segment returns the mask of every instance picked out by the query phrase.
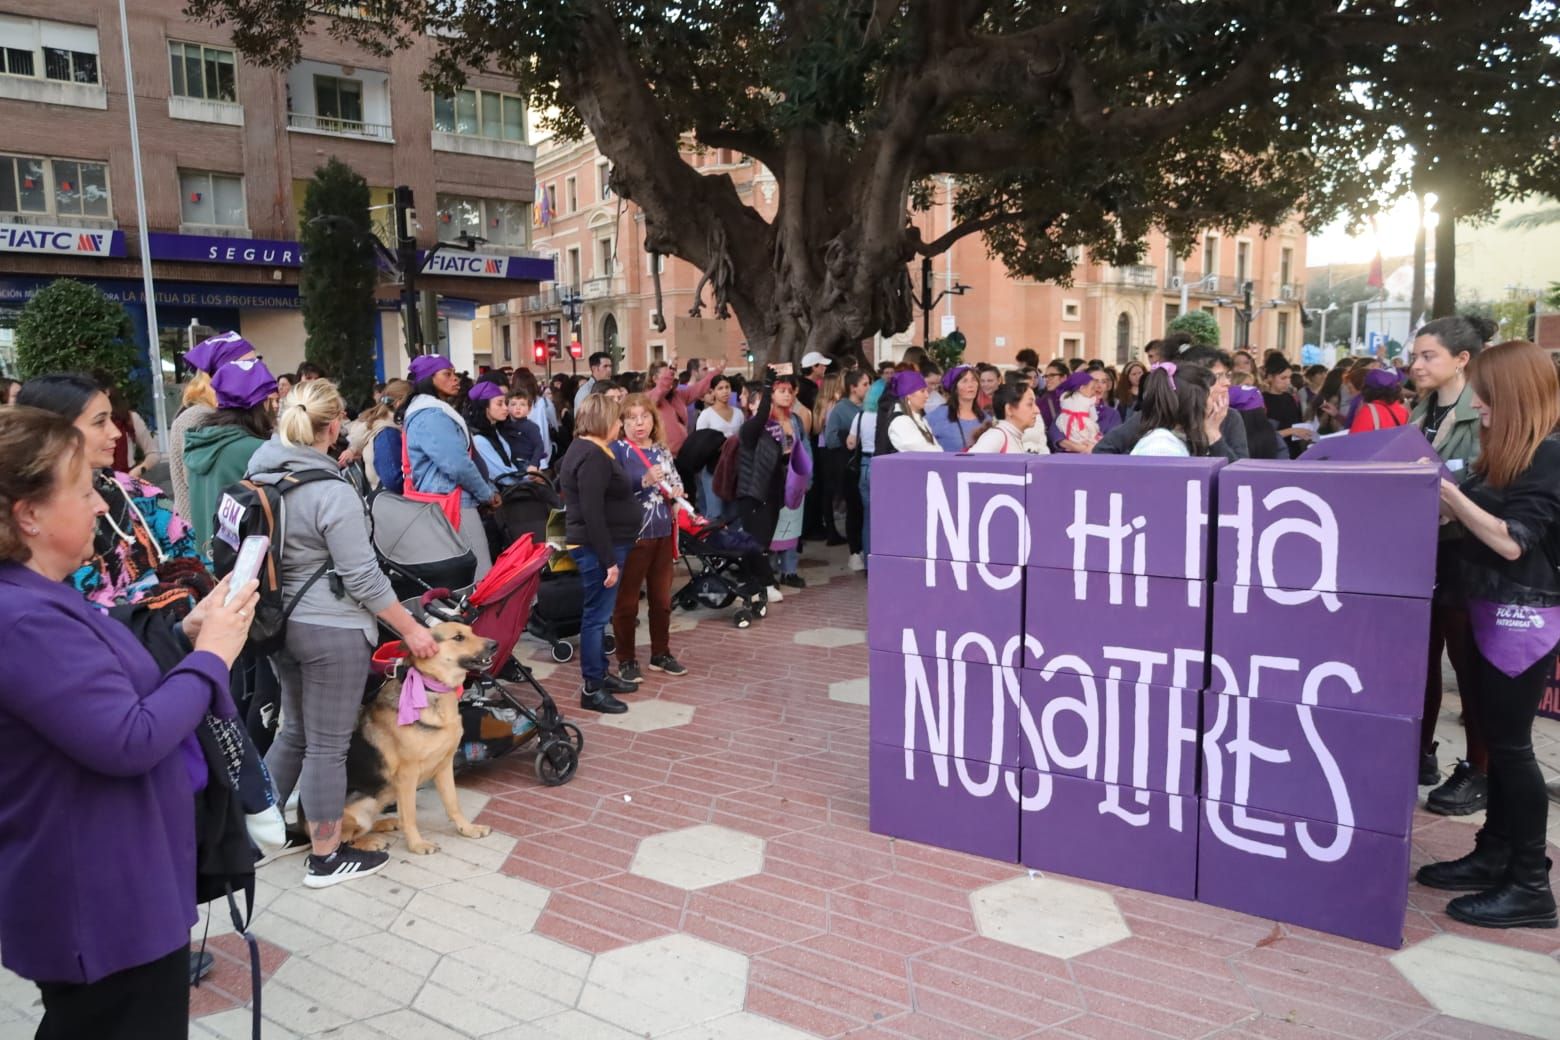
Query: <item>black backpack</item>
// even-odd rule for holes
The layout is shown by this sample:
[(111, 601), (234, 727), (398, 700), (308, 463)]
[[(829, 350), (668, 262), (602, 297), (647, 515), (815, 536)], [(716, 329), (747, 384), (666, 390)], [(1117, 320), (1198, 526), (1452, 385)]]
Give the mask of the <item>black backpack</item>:
[(285, 494), (297, 487), (319, 480), (342, 480), (340, 476), (320, 470), (305, 470), (298, 473), (287, 473), (274, 483), (260, 483), (247, 479), (224, 488), (214, 518), (212, 548), (213, 571), (220, 580), (233, 571), (243, 539), (252, 535), (265, 535), (271, 540), (268, 553), (259, 575), (259, 597), (250, 631), (249, 646), (263, 653), (270, 653), (282, 646), (288, 619), (302, 597), (332, 566), (328, 558), (289, 601), (284, 600), (282, 588), (282, 551), (286, 529)]

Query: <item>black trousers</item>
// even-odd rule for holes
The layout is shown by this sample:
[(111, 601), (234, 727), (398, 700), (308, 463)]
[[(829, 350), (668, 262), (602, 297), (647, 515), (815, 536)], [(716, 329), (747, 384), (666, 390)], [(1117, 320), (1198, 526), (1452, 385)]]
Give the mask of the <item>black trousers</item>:
[(61, 983), (38, 983), (45, 1012), (34, 1040), (186, 1040), (189, 1031), (190, 979), (190, 950), (183, 944), (176, 951), (150, 963), (126, 969), (89, 984)]
[(1516, 850), (1535, 850), (1541, 858), (1546, 841), (1548, 801), (1542, 773), (1535, 757), (1532, 742), (1532, 727), (1549, 677), (1553, 673), (1557, 651), (1552, 650), (1527, 670), (1512, 678), (1489, 662), (1479, 650), (1476, 641), (1470, 639), (1470, 657), (1479, 694), (1474, 706), (1480, 715), (1489, 758), (1489, 784), (1487, 825), (1492, 833), (1507, 839)]

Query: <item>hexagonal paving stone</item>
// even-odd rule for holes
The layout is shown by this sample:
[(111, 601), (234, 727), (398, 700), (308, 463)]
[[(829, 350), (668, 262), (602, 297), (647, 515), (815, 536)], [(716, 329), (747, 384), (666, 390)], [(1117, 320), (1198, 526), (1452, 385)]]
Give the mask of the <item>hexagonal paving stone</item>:
[(985, 937), (1065, 960), (1129, 937), (1131, 933), (1109, 893), (1077, 884), (1045, 877), (1022, 877), (980, 888), (969, 895), (978, 931)]
[(1392, 963), (1430, 1003), (1445, 1015), (1550, 1040), (1560, 1040), (1560, 962), (1543, 955), (1450, 934), (1441, 934), (1391, 956)]
[(686, 890), (696, 890), (760, 873), (763, 868), (764, 842), (761, 838), (718, 825), (701, 825), (650, 836), (641, 841), (629, 868), (631, 873)]
[(794, 635), (793, 640), (798, 645), (826, 648), (837, 648), (865, 643), (866, 635), (863, 630), (837, 627), (825, 627), (800, 631)]
[(829, 696), (831, 700), (863, 706), (869, 704), (869, 681), (866, 677), (832, 683), (829, 688)]
[(646, 701), (632, 700), (628, 713), (602, 716), (600, 725), (640, 733), (685, 725), (692, 719), (695, 711), (693, 706), (662, 700), (650, 700)]
[(595, 958), (578, 1005), (580, 1011), (630, 1030), (636, 1035), (661, 1036), (717, 1019), (743, 1010), (747, 990), (748, 958), (733, 951), (681, 933), (603, 953)]

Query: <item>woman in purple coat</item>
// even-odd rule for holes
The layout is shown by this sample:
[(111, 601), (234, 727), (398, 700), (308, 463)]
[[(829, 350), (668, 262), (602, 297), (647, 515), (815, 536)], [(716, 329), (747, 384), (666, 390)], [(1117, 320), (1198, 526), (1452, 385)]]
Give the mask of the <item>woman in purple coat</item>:
[(206, 780), (206, 766), (192, 735), (205, 714), (233, 715), (228, 674), (246, 639), (256, 599), (253, 583), (229, 606), (225, 581), (184, 619), (180, 629), (193, 648), (183, 662), (164, 675), (128, 629), (82, 597), (66, 580), (91, 555), (97, 519), (108, 508), (95, 490), (82, 436), (66, 418), (26, 406), (0, 410), (0, 652), (8, 663), (0, 682), (0, 786), (9, 793), (0, 802), (0, 958), (6, 968), (38, 984), (44, 1010), (38, 1038), (92, 1037), (155, 1040), (188, 1035), (189, 929), (196, 920), (193, 791)]

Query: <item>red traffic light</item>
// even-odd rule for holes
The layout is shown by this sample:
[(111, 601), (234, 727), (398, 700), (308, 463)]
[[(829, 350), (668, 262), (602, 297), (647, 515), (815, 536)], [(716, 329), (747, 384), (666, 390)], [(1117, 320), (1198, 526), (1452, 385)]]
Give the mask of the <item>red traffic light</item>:
[(535, 362), (540, 364), (546, 362), (548, 354), (546, 342), (542, 339), (536, 339), (533, 343), (533, 355)]
[(571, 340), (569, 347), (569, 353), (571, 358), (578, 359), (582, 357), (582, 345), (577, 338)]

